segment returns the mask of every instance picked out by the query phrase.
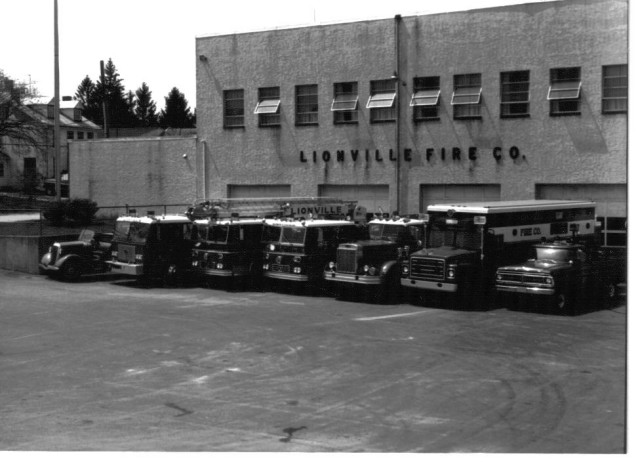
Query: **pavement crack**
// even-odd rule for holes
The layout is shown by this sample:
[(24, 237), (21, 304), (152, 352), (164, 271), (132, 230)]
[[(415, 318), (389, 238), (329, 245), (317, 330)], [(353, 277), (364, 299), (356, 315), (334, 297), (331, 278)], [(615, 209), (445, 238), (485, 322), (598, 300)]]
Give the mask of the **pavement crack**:
[(181, 407), (173, 403), (165, 403), (165, 407), (166, 406), (170, 408), (175, 409), (181, 412), (182, 413), (175, 416), (176, 417), (181, 417), (186, 415), (193, 414), (194, 411), (191, 411)]

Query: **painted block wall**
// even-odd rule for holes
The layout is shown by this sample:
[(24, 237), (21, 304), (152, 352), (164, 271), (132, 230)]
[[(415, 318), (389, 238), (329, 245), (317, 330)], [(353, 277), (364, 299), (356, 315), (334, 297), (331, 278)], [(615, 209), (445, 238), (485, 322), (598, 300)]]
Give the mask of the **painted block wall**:
[(196, 191), (196, 177), (199, 171), (196, 156), (196, 138), (159, 138), (108, 139), (92, 142), (72, 143), (70, 147), (70, 197), (91, 198), (105, 209), (98, 212), (104, 212), (110, 207), (129, 205), (190, 204), (198, 198)]
[[(200, 37), (196, 40), (198, 131), (205, 173), (201, 178), (212, 195), (225, 195), (227, 184), (292, 184), (292, 195), (315, 195), (319, 184), (389, 184), (391, 205), (395, 202), (397, 163), (389, 158), (389, 149), (396, 151), (396, 123), (371, 124), (366, 106), (370, 80), (386, 79), (399, 70), (400, 150), (411, 149), (411, 162), (399, 157), (401, 212), (418, 212), (420, 184), (501, 184), (502, 199), (533, 199), (537, 183), (626, 183), (627, 114), (603, 115), (600, 110), (602, 65), (627, 64), (628, 4), (627, 0), (566, 0), (450, 13), (350, 23), (217, 36)], [(582, 78), (581, 116), (550, 117), (547, 96), (550, 68), (581, 66)], [(530, 117), (522, 119), (500, 119), (500, 71), (530, 70)], [(460, 121), (452, 119), (453, 75), (468, 73), (482, 73), (482, 120)], [(414, 77), (439, 75), (441, 84), (440, 121), (414, 124), (409, 104)], [(334, 82), (359, 82), (359, 123), (355, 125), (333, 125), (330, 109)], [(294, 124), (295, 85), (319, 84), (319, 125), (296, 128)], [(258, 128), (258, 116), (253, 113), (260, 87), (279, 86), (281, 97), (281, 128)], [(223, 90), (244, 89), (245, 128), (223, 129)], [(381, 151), (382, 162), (365, 161), (363, 151)], [(396, 66), (395, 27), (399, 28), (400, 67)], [(469, 147), (477, 148), (477, 161), (469, 161), (467, 154)], [(507, 155), (510, 147), (517, 146), (520, 156), (514, 160)], [(454, 146), (463, 150), (460, 161), (451, 159)], [(493, 156), (493, 148), (502, 147), (502, 159), (498, 162)], [(344, 163), (335, 160), (338, 149), (346, 152)], [(437, 154), (426, 162), (426, 148), (433, 148)], [(320, 159), (325, 149), (332, 157), (327, 163)], [(354, 149), (360, 153), (355, 162), (349, 154)], [(312, 151), (317, 151), (318, 162), (310, 161)], [(300, 151), (304, 152), (308, 162), (300, 161)], [(440, 159), (440, 149), (445, 148), (445, 160)]]

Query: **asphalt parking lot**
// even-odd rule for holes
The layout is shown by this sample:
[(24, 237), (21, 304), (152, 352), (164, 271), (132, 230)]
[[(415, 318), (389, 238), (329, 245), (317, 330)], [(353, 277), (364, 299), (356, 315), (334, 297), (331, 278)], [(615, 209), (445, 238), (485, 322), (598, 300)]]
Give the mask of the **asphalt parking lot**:
[(626, 343), (627, 309), (624, 303), (567, 318), (534, 311), (514, 311), (503, 308), (471, 312), (406, 304), (376, 305), (340, 300), (321, 294), (312, 296), (270, 292), (231, 292), (201, 287), (145, 288), (121, 279), (94, 277), (72, 285), (39, 276), (0, 270), (0, 407), (2, 411), (0, 442), (1, 451), (149, 451), (449, 453), (623, 453), (626, 448)]

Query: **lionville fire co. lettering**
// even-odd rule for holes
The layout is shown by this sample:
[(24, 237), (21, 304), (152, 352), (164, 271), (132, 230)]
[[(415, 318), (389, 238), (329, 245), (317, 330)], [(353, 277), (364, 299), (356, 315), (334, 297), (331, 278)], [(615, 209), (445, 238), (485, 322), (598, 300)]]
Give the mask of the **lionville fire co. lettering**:
[(339, 205), (296, 205), (291, 207), (292, 212), (294, 216), (305, 216), (310, 214), (317, 215), (342, 215), (346, 214), (346, 210), (343, 206)]
[[(366, 163), (373, 162), (396, 162), (400, 160), (406, 162), (410, 162), (422, 156), (428, 164), (434, 162), (438, 159), (443, 162), (450, 161), (461, 161), (465, 160), (476, 161), (480, 159), (485, 152), (474, 146), (465, 149), (457, 147), (427, 148), (422, 152), (408, 148), (404, 149), (400, 155), (393, 149), (384, 150), (376, 149), (367, 149), (361, 150), (357, 149), (332, 151), (326, 150), (314, 150), (310, 152), (302, 150), (299, 153), (299, 159), (301, 163), (317, 163), (321, 162), (328, 163), (332, 161), (340, 163), (350, 160), (354, 162), (362, 161)], [(525, 159), (516, 145), (507, 149), (497, 146), (491, 149), (491, 155), (496, 162), (500, 162), (507, 157), (515, 161), (520, 158)]]

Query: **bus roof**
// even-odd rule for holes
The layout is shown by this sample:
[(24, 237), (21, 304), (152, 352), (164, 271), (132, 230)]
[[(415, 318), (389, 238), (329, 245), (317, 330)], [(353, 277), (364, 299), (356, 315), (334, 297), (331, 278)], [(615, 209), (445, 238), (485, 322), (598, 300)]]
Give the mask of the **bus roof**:
[(281, 227), (300, 228), (304, 227), (308, 228), (315, 227), (342, 226), (351, 226), (355, 225), (355, 221), (343, 220), (312, 219), (308, 220), (266, 219), (264, 224), (274, 226)]
[(260, 218), (229, 218), (207, 219), (199, 219), (193, 221), (199, 225), (220, 226), (231, 225), (254, 224), (263, 224), (266, 219)]
[(192, 223), (186, 216), (182, 215), (149, 215), (147, 216), (122, 216), (117, 219), (118, 222), (132, 222), (145, 223), (150, 224), (155, 222), (166, 223)]
[(375, 218), (369, 221), (368, 224), (373, 224), (396, 225), (400, 226), (419, 225), (423, 225), (426, 220), (419, 219), (413, 218), (406, 218), (402, 217), (397, 219), (389, 218)]
[(457, 212), (484, 214), (505, 213), (525, 211), (546, 210), (554, 210), (584, 208), (595, 207), (596, 203), (592, 201), (566, 200), (516, 200), (512, 201), (496, 201), (434, 204), (427, 207), (427, 212), (446, 212), (450, 210)]

